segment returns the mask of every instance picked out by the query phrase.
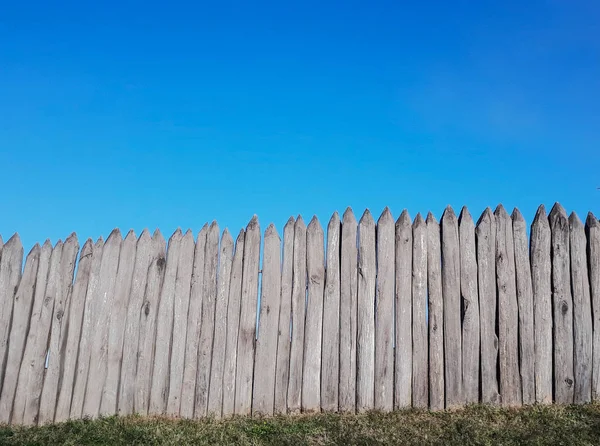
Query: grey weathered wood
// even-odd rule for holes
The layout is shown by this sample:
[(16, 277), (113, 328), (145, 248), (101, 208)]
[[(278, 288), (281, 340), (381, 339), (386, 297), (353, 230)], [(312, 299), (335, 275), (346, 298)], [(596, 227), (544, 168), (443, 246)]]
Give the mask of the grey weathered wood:
[(393, 410), (394, 394), (394, 305), (395, 283), (395, 224), (390, 210), (386, 206), (377, 223), (376, 270), (377, 277), (376, 290), (375, 331), (375, 406), (376, 410), (389, 411)]
[(154, 361), (150, 391), (149, 414), (158, 415), (165, 414), (168, 399), (170, 364), (170, 355), (173, 339), (173, 322), (176, 279), (183, 235), (179, 227), (169, 239), (164, 280), (160, 295), (156, 320), (156, 332), (154, 350)]
[(571, 284), (573, 300), (574, 368), (574, 403), (583, 404), (591, 401), (592, 379), (592, 362), (593, 342), (592, 311), (590, 293), (590, 284), (588, 271), (585, 228), (577, 215), (574, 211), (569, 218), (571, 273)]
[[(400, 294), (397, 303), (397, 334), (403, 333), (402, 337), (398, 336), (396, 345), (397, 363), (397, 377), (396, 385), (401, 388), (395, 391), (403, 397), (398, 400), (398, 408), (405, 408), (410, 407), (412, 398), (412, 407), (425, 409), (428, 407), (429, 393), (428, 360), (427, 305), (427, 225), (420, 212), (416, 217), (412, 228), (406, 212), (404, 224), (397, 228), (396, 250), (401, 248), (402, 263), (397, 267), (400, 282), (396, 284)], [(410, 330), (412, 324), (412, 339)], [(412, 245), (409, 250), (408, 242)], [(412, 306), (412, 318), (410, 312)], [(404, 364), (400, 362), (402, 357)]]
[(38, 422), (42, 424), (54, 422), (54, 418), (59, 389), (67, 337), (68, 319), (75, 265), (79, 247), (77, 237), (74, 233), (64, 242), (56, 284), (56, 295), (54, 304), (50, 336), (49, 340), (45, 374), (43, 387), (41, 395)]
[(95, 248), (92, 239), (88, 239), (81, 250), (79, 258), (78, 270), (73, 287), (68, 317), (68, 328), (62, 372), (61, 381), (55, 416), (55, 422), (61, 422), (67, 420), (70, 416), (70, 410), (74, 387), (78, 354), (87, 291), (90, 275), (92, 263), (92, 258)]
[(235, 412), (236, 371), (237, 359), (237, 350), (238, 334), (240, 322), (241, 300), (242, 275), (243, 271), (243, 258), (245, 239), (245, 232), (242, 228), (239, 233), (236, 242), (232, 265), (227, 314), (227, 322), (225, 360), (223, 376), (223, 416), (232, 416)]
[(241, 310), (237, 349), (236, 383), (235, 398), (235, 414), (247, 415), (251, 413), (254, 357), (255, 349), (256, 318), (258, 295), (258, 277), (260, 257), (260, 247), (261, 237), (258, 219), (255, 215), (247, 225), (245, 238), (241, 295)]
[(443, 410), (445, 399), (444, 372), (444, 308), (442, 294), (441, 259), (441, 245), (440, 226), (433, 214), (429, 213), (426, 220), (427, 230), (427, 273), (429, 302), (428, 313), (429, 341), (429, 402), (431, 410)]
[(202, 311), (202, 293), (204, 277), (204, 272), (205, 254), (207, 235), (209, 226), (206, 223), (199, 232), (194, 253), (194, 258), (190, 289), (190, 299), (187, 324), (187, 335), (182, 389), (180, 409), (180, 416), (186, 418), (190, 418), (194, 416), (196, 379), (198, 362), (198, 347), (200, 335)]
[(41, 253), (41, 247), (37, 243), (27, 256), (24, 271), (14, 299), (13, 318), (9, 340), (5, 374), (0, 397), (0, 423), (9, 423), (15, 395), (21, 362), (23, 357), (34, 299), (36, 279)]
[(290, 334), (291, 330), (291, 315), (293, 272), (293, 251), (295, 219), (291, 216), (284, 227), (283, 246), (283, 256), (281, 278), (281, 287), (279, 320), (276, 367), (274, 406), (274, 412), (278, 414), (285, 414), (287, 411), (287, 393), (289, 377), (290, 352), (291, 338)]
[(264, 239), (264, 245), (261, 294), (258, 333), (256, 344), (254, 371), (254, 384), (252, 410), (253, 414), (272, 415), (274, 408), (274, 399), (278, 325), (281, 288), (281, 239), (272, 223), (265, 232)]
[(597, 402), (600, 398), (600, 223), (596, 217), (590, 212), (587, 217), (586, 222), (586, 227), (588, 246), (588, 254), (590, 285), (591, 298), (593, 313), (593, 356), (592, 389), (592, 401)]
[(462, 346), (463, 388), (465, 403), (470, 404), (479, 403), (480, 346), (480, 330), (479, 307), (477, 265), (475, 235), (475, 226), (472, 217), (467, 208), (463, 206), (459, 219), (460, 263), (460, 283), (463, 313), (462, 338)]
[(125, 330), (122, 361), (119, 388), (118, 413), (122, 415), (132, 414), (134, 410), (135, 384), (137, 369), (137, 356), (140, 331), (140, 322), (144, 305), (144, 297), (150, 264), (152, 260), (152, 239), (148, 230), (144, 229), (137, 241), (130, 294), (126, 312)]
[(93, 327), (93, 333), (88, 380), (83, 408), (83, 416), (95, 417), (99, 415), (102, 394), (108, 367), (108, 346), (110, 318), (114, 302), (115, 289), (122, 239), (120, 231), (116, 228), (109, 236), (104, 246), (101, 264), (98, 288), (98, 293), (92, 296), (99, 300), (97, 318)]
[(196, 383), (195, 418), (207, 416), (209, 394), (210, 378), (215, 322), (215, 315), (217, 292), (217, 281), (219, 246), (219, 239), (220, 229), (216, 222), (213, 221), (210, 226), (207, 235), (202, 296), (201, 328), (200, 332), (198, 352), (198, 361)]
[[(405, 409), (410, 407), (413, 400), (413, 370), (415, 366), (413, 359), (413, 341), (419, 356), (419, 362), (416, 366), (421, 374), (414, 382), (418, 387), (425, 385), (425, 389), (419, 393), (425, 397), (415, 396), (415, 402), (417, 406), (427, 408), (429, 396), (428, 384), (427, 349), (427, 320), (425, 316), (425, 310), (427, 306), (427, 228), (422, 217), (418, 214), (420, 232), (417, 235), (420, 248), (414, 264), (416, 268), (413, 275), (413, 229), (410, 216), (405, 208), (396, 222), (396, 240), (395, 244), (396, 262), (396, 344), (394, 392), (394, 408), (399, 409)], [(414, 328), (412, 314), (415, 309), (413, 305), (413, 276), (418, 287), (416, 294), (423, 310), (423, 317), (417, 316)]]
[(173, 342), (172, 346), (170, 362), (169, 387), (167, 406), (167, 414), (173, 416), (179, 416), (184, 373), (187, 330), (188, 313), (189, 309), (192, 273), (193, 267), (195, 244), (192, 232), (189, 229), (182, 238), (178, 263), (175, 286), (174, 303)]
[(148, 272), (147, 281), (141, 313), (138, 348), (138, 364), (136, 376), (135, 387), (134, 412), (143, 415), (148, 415), (152, 380), (157, 321), (157, 311), (166, 271), (166, 241), (158, 229), (152, 236), (152, 258)]
[(552, 313), (551, 268), (551, 235), (549, 223), (545, 208), (542, 204), (537, 211), (531, 229), (531, 243), (530, 247), (534, 316), (534, 339), (535, 351), (534, 364), (536, 395), (536, 404), (551, 404), (553, 400), (553, 376)]
[(287, 397), (288, 411), (295, 413), (299, 412), (301, 408), (302, 375), (303, 365), (306, 294), (306, 226), (301, 216), (297, 217), (295, 224), (294, 237), (293, 270), (292, 299), (292, 330), (290, 352), (290, 366)]
[(223, 380), (226, 357), (227, 325), (227, 315), (233, 256), (233, 240), (228, 230), (226, 228), (222, 235), (219, 260), (219, 267), (217, 283), (217, 294), (215, 316), (215, 325), (211, 369), (211, 374), (208, 405), (208, 412), (209, 416), (219, 417), (222, 415), (223, 395)]
[(376, 264), (375, 221), (367, 208), (359, 223), (358, 268), (358, 288), (357, 345), (357, 412), (363, 412), (374, 408), (375, 370), (375, 317), (374, 306), (375, 298)]
[(7, 242), (2, 251), (2, 255), (0, 261), (0, 387), (2, 384), (6, 367), (6, 355), (8, 348), (9, 333), (12, 316), (14, 300), (21, 277), (23, 258), (23, 247), (19, 235), (15, 233)]
[(347, 208), (342, 218), (341, 255), (341, 268), (340, 273), (341, 277), (340, 292), (340, 361), (339, 394), (339, 409), (343, 412), (354, 412), (356, 407), (356, 346), (357, 324), (357, 245), (357, 222), (351, 208)]
[(323, 230), (317, 218), (313, 217), (307, 228), (307, 297), (303, 365), (302, 396), (302, 412), (311, 412), (320, 411), (320, 382), (322, 342), (323, 308), (324, 283), (325, 279), (324, 264), (324, 235)]
[(321, 407), (323, 411), (338, 412), (339, 373), (340, 311), (340, 246), (341, 224), (337, 210), (330, 219), (327, 230), (326, 269), (323, 310), (323, 328), (321, 374)]
[(481, 341), (481, 402), (485, 404), (500, 404), (500, 399), (497, 373), (498, 357), (498, 339), (496, 331), (497, 309), (496, 264), (496, 219), (490, 208), (486, 208), (476, 226), (476, 238), (478, 269), (479, 308)]
[(530, 405), (535, 403), (535, 348), (534, 325), (533, 294), (531, 271), (531, 264), (529, 256), (529, 247), (525, 221), (519, 210), (515, 208), (512, 215), (512, 220), (514, 239), (514, 244), (516, 279), (516, 287), (518, 306), (519, 334), (519, 360), (522, 389), (522, 398), (523, 404)]
[(93, 327), (98, 317), (98, 304), (100, 300), (98, 294), (98, 289), (102, 256), (103, 256), (104, 244), (102, 237), (95, 242), (90, 269), (90, 275), (86, 292), (86, 297), (78, 350), (78, 354), (75, 375), (75, 381), (72, 398), (70, 412), (70, 418), (80, 418), (82, 415), (89, 370), (91, 352), (92, 338), (94, 333)]
[(502, 205), (499, 205), (495, 211), (496, 223), (496, 269), (498, 297), (499, 354), (500, 372), (500, 389), (502, 406), (519, 406), (522, 402), (522, 389), (519, 368), (519, 364), (518, 321), (518, 305), (516, 291), (515, 261), (512, 222), (508, 214)]
[(574, 400), (573, 335), (573, 305), (570, 282), (570, 252), (568, 219), (565, 211), (560, 204), (556, 203), (551, 212), (549, 218), (552, 236), (552, 275), (554, 338), (554, 388), (555, 402), (561, 404), (572, 404)]
[(122, 242), (118, 266), (113, 302), (110, 315), (107, 356), (107, 370), (100, 408), (100, 414), (106, 416), (116, 414), (118, 405), (118, 394), (125, 333), (127, 312), (131, 290), (136, 253), (137, 237), (131, 229)]
[(452, 408), (457, 407), (463, 404), (465, 399), (462, 388), (462, 343), (461, 320), (460, 256), (458, 222), (455, 213), (449, 205), (444, 212), (441, 222), (441, 232), (442, 240), (441, 244), (442, 258), (442, 290), (444, 305), (444, 349), (446, 408)]

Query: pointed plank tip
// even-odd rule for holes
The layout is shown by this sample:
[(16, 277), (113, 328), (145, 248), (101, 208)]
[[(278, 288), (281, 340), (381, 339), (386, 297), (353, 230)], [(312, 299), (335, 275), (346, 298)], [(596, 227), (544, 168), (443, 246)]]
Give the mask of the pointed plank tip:
[(382, 212), (378, 220), (378, 224), (385, 223), (393, 223), (393, 217), (390, 209), (387, 205)]
[(351, 207), (347, 207), (344, 213), (342, 218), (344, 223), (350, 224), (354, 223), (355, 224), (356, 222), (356, 218), (354, 213)]
[(570, 215), (568, 220), (571, 228), (576, 229), (583, 228), (583, 224), (579, 217), (575, 211), (573, 211)]
[(426, 225), (426, 222), (421, 213), (417, 213), (413, 225), (414, 228), (420, 227)]
[(567, 215), (565, 210), (562, 205), (558, 202), (556, 202), (552, 208), (549, 215), (549, 218), (552, 219), (560, 217), (566, 219)]
[(524, 223), (525, 223), (525, 220), (522, 214), (518, 208), (516, 207), (515, 207), (511, 215), (513, 222)]
[(8, 240), (4, 246), (4, 249), (8, 249), (13, 245), (21, 245), (21, 241), (20, 236), (18, 232), (15, 232)]
[(371, 223), (375, 224), (374, 218), (373, 218), (372, 214), (368, 208), (366, 208), (361, 218), (359, 223), (360, 225), (371, 224)]
[(510, 218), (510, 217), (504, 206), (502, 204), (498, 204), (498, 205), (495, 210), (494, 213), (497, 218), (501, 218), (506, 219)]
[(429, 224), (437, 224), (438, 222), (437, 220), (431, 211), (429, 211), (426, 218), (426, 223)]
[(134, 230), (132, 229), (130, 229), (127, 234), (125, 238), (125, 240), (131, 241), (132, 240), (136, 240), (137, 238)]
[(52, 244), (50, 239), (48, 237), (43, 244), (43, 247), (46, 248), (52, 248)]
[(600, 223), (599, 221), (592, 212), (588, 212), (586, 220), (586, 226), (589, 228), (598, 228), (600, 227)]
[(278, 236), (278, 234), (275, 226), (274, 223), (270, 223), (266, 230), (265, 231), (265, 237), (270, 236), (274, 236), (274, 235)]
[(447, 205), (442, 215), (442, 221), (446, 219), (456, 219), (456, 214), (452, 206), (451, 205)]
[(35, 243), (35, 244), (31, 249), (27, 255), (27, 257), (34, 255), (36, 255), (41, 251), (41, 247), (39, 243)]
[[(407, 226), (411, 225), (411, 220), (410, 215), (407, 209), (405, 207), (401, 213), (396, 222), (396, 227), (403, 226)], [(417, 214), (420, 215), (420, 214), (421, 213)], [(421, 218), (422, 220), (422, 215)]]
[(295, 222), (295, 218), (292, 216), (290, 216), (287, 221), (285, 225), (286, 227), (290, 225), (293, 225)]
[(296, 227), (305, 227), (305, 223), (303, 217), (300, 215), (298, 215), (298, 216), (295, 223)]

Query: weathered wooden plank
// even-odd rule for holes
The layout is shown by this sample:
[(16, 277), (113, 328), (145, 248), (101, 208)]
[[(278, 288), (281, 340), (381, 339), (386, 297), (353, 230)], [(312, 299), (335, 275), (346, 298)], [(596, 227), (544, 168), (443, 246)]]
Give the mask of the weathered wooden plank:
[(194, 255), (193, 269), (192, 271), (189, 309), (187, 323), (187, 334), (183, 380), (180, 409), (180, 416), (186, 418), (191, 418), (194, 416), (196, 379), (198, 362), (198, 348), (200, 335), (202, 312), (202, 292), (204, 284), (204, 271), (206, 243), (209, 226), (205, 223), (198, 235)]
[(502, 406), (519, 406), (522, 402), (522, 389), (519, 368), (519, 356), (518, 329), (518, 305), (517, 301), (514, 246), (512, 224), (510, 217), (502, 205), (499, 205), (495, 211), (496, 223), (496, 269), (498, 297), (499, 354), (500, 372), (500, 389)]
[(9, 423), (18, 381), (20, 367), (23, 356), (28, 333), (30, 319), (34, 300), (36, 279), (41, 253), (41, 247), (37, 243), (27, 256), (24, 271), (14, 299), (13, 320), (9, 338), (7, 358), (7, 366), (0, 396), (0, 423)]
[(563, 404), (572, 404), (574, 399), (573, 334), (573, 304), (570, 279), (570, 252), (568, 219), (565, 211), (560, 204), (556, 203), (550, 213), (549, 219), (552, 236), (552, 281), (553, 299), (554, 381), (554, 398), (556, 403)]
[(77, 237), (74, 233), (64, 242), (61, 256), (59, 270), (56, 283), (56, 291), (46, 363), (46, 368), (39, 408), (38, 422), (42, 424), (54, 422), (54, 418), (59, 389), (67, 337), (68, 317), (75, 265), (79, 248)]
[(220, 230), (218, 225), (214, 220), (210, 226), (207, 235), (202, 296), (201, 328), (200, 330), (196, 384), (195, 418), (207, 416), (209, 394), (210, 378), (214, 334), (217, 291), (217, 281), (219, 246), (219, 236)]
[(83, 409), (83, 416), (97, 417), (99, 413), (103, 388), (105, 383), (108, 364), (108, 344), (110, 317), (114, 303), (115, 285), (117, 275), (122, 239), (120, 231), (116, 228), (110, 234), (104, 246), (99, 277), (98, 292), (92, 297), (99, 300), (97, 310), (97, 318), (93, 327), (93, 334), (88, 378)]
[(227, 324), (224, 373), (223, 374), (223, 416), (232, 416), (235, 412), (236, 375), (238, 334), (240, 323), (241, 299), (242, 276), (243, 270), (243, 259), (245, 240), (245, 232), (243, 228), (239, 233), (236, 242), (232, 265), (227, 314)]
[(294, 238), (293, 269), (292, 300), (292, 330), (290, 352), (290, 365), (287, 397), (288, 411), (295, 413), (300, 412), (301, 408), (302, 375), (303, 367), (304, 340), (306, 295), (306, 226), (301, 216), (298, 216), (295, 223)]
[(165, 414), (168, 397), (170, 364), (170, 355), (173, 339), (173, 325), (175, 290), (176, 279), (183, 235), (179, 227), (169, 239), (164, 279), (159, 301), (156, 319), (156, 331), (154, 351), (154, 359), (150, 392), (149, 414), (158, 415)]
[(455, 213), (449, 205), (443, 213), (441, 224), (441, 234), (442, 240), (441, 244), (442, 260), (442, 290), (444, 305), (444, 345), (446, 408), (458, 407), (464, 403), (464, 397), (462, 387), (462, 343), (461, 320), (460, 267), (460, 256), (458, 222)]
[(519, 210), (515, 208), (512, 215), (516, 277), (516, 287), (518, 306), (519, 332), (519, 360), (522, 389), (522, 398), (523, 404), (530, 405), (535, 403), (535, 348), (534, 325), (533, 294), (531, 271), (531, 264), (529, 256), (529, 246), (527, 236), (527, 230), (525, 221)]
[(390, 210), (386, 207), (377, 222), (376, 249), (376, 293), (375, 302), (376, 306), (375, 313), (375, 398), (374, 402), (376, 410), (389, 411), (393, 410), (394, 392), (394, 310), (395, 276), (395, 225)]
[(481, 403), (495, 405), (500, 403), (499, 387), (497, 374), (498, 358), (498, 338), (496, 332), (497, 308), (496, 267), (496, 219), (490, 208), (486, 208), (476, 226), (476, 236), (478, 271), (478, 287), (479, 291), (481, 347)]
[(277, 349), (274, 408), (274, 412), (278, 414), (285, 414), (287, 411), (287, 393), (289, 377), (290, 352), (291, 338), (291, 312), (292, 300), (293, 270), (293, 251), (295, 219), (291, 216), (284, 227), (283, 248), (283, 257), (281, 277), (281, 288), (279, 322)]
[(263, 258), (261, 295), (258, 334), (256, 342), (256, 348), (254, 370), (254, 384), (252, 410), (253, 414), (266, 415), (272, 415), (274, 408), (274, 399), (278, 324), (281, 288), (281, 239), (272, 223), (265, 232), (264, 239), (264, 251)]
[(217, 283), (217, 293), (214, 336), (208, 406), (208, 416), (221, 417), (222, 413), (223, 397), (223, 380), (226, 357), (227, 327), (227, 315), (231, 276), (233, 256), (233, 239), (227, 229), (222, 234), (219, 261), (219, 267)]
[(340, 361), (339, 394), (339, 410), (343, 412), (354, 412), (356, 408), (356, 346), (357, 324), (357, 276), (358, 272), (357, 267), (358, 252), (357, 247), (357, 221), (351, 208), (347, 208), (342, 218), (341, 261), (340, 308)]
[(149, 267), (152, 260), (152, 239), (148, 230), (144, 229), (137, 241), (129, 299), (126, 311), (125, 331), (119, 390), (118, 411), (119, 415), (128, 415), (133, 413), (134, 409), (135, 387), (135, 379), (137, 371), (137, 356), (140, 331), (140, 320), (144, 302), (144, 294), (146, 287)]
[(327, 240), (325, 280), (323, 311), (323, 328), (321, 374), (321, 407), (323, 411), (338, 412), (339, 373), (340, 319), (340, 243), (341, 223), (337, 210), (330, 219), (327, 230)]
[(6, 368), (6, 363), (9, 335), (13, 309), (14, 300), (21, 277), (24, 251), (22, 245), (19, 235), (15, 233), (7, 242), (2, 251), (2, 255), (0, 261), (0, 386), (2, 385)]
[(586, 222), (587, 241), (591, 298), (593, 313), (593, 355), (592, 390), (592, 401), (597, 402), (600, 398), (600, 223), (596, 217), (590, 212), (587, 217)]
[[(400, 407), (410, 407), (412, 398), (412, 407), (426, 409), (428, 405), (429, 394), (428, 363), (427, 304), (427, 226), (421, 214), (417, 214), (412, 228), (407, 212), (404, 224), (404, 233), (397, 242), (406, 244), (412, 241), (411, 251), (404, 245), (402, 270), (398, 272), (402, 281), (396, 285), (404, 289), (397, 304), (397, 332), (405, 334), (396, 342), (396, 354), (404, 358), (405, 364), (398, 364), (397, 373), (397, 386), (403, 386), (403, 389), (397, 389), (397, 393), (404, 397), (399, 400), (404, 402)], [(402, 313), (409, 313), (412, 306), (412, 317)], [(412, 324), (412, 343), (410, 330)]]
[(251, 411), (254, 357), (255, 349), (256, 319), (258, 295), (258, 279), (260, 256), (260, 250), (261, 234), (258, 219), (255, 215), (247, 225), (245, 238), (241, 295), (241, 311), (237, 350), (236, 382), (235, 399), (235, 414), (250, 415)]
[(303, 365), (302, 398), (302, 409), (305, 413), (320, 411), (320, 383), (323, 315), (323, 299), (325, 275), (324, 266), (324, 235), (323, 230), (317, 218), (313, 217), (307, 228), (307, 299), (304, 346)]
[(430, 211), (426, 219), (427, 231), (427, 266), (428, 294), (429, 298), (428, 307), (429, 347), (429, 402), (431, 410), (443, 410), (445, 399), (444, 370), (444, 307), (442, 295), (441, 256), (441, 244), (440, 225)]
[(166, 242), (160, 231), (156, 230), (152, 238), (152, 258), (148, 272), (147, 281), (142, 308), (140, 322), (138, 350), (138, 364), (135, 385), (135, 391), (134, 412), (143, 415), (148, 415), (152, 380), (157, 321), (157, 312), (166, 271)]
[(173, 342), (172, 346), (170, 362), (169, 387), (167, 406), (167, 414), (173, 416), (180, 416), (181, 398), (183, 383), (185, 360), (188, 315), (190, 300), (191, 284), (194, 256), (195, 244), (192, 232), (189, 229), (182, 238), (178, 263), (175, 286), (174, 303)]
[(376, 264), (375, 222), (368, 208), (360, 219), (359, 226), (358, 265), (358, 294), (357, 339), (357, 412), (363, 412), (374, 408), (375, 370), (375, 316), (374, 308), (375, 298)]
[(553, 400), (553, 379), (552, 312), (551, 269), (551, 235), (549, 223), (545, 208), (542, 204), (537, 211), (531, 227), (531, 244), (530, 249), (534, 315), (534, 332), (535, 352), (534, 363), (536, 394), (536, 403), (543, 404), (551, 404)]
[(93, 328), (98, 317), (98, 306), (100, 299), (98, 293), (98, 289), (102, 256), (105, 244), (101, 236), (97, 241), (94, 247), (90, 269), (90, 276), (87, 287), (82, 326), (80, 336), (74, 388), (72, 398), (70, 412), (70, 418), (78, 419), (82, 416), (89, 371), (92, 341), (94, 332)]
[(592, 313), (587, 258), (585, 227), (574, 211), (570, 216), (569, 221), (570, 245), (571, 275), (571, 285), (573, 300), (574, 368), (574, 403), (583, 404), (591, 401), (592, 381), (592, 366), (593, 340)]
[(135, 233), (131, 230), (122, 242), (116, 279), (113, 304), (111, 310), (109, 326), (107, 357), (107, 372), (100, 408), (100, 414), (106, 416), (117, 413), (119, 383), (125, 335), (127, 313), (132, 285), (134, 267), (135, 263), (137, 239)]

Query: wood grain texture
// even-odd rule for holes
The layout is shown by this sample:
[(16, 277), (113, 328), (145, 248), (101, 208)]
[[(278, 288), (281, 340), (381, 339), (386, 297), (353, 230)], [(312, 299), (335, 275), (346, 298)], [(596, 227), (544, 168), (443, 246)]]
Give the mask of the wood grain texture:
[(190, 298), (186, 332), (185, 355), (183, 379), (181, 396), (180, 411), (181, 418), (193, 418), (194, 412), (196, 393), (196, 379), (198, 364), (198, 351), (200, 335), (202, 312), (202, 295), (204, 284), (204, 274), (205, 256), (207, 236), (209, 227), (206, 223), (199, 232), (195, 248), (190, 290)]
[(339, 379), (340, 311), (340, 247), (341, 225), (339, 214), (335, 212), (328, 223), (327, 236), (326, 262), (323, 316), (323, 338), (321, 372), (321, 407), (323, 411), (338, 412), (339, 390)]
[(465, 403), (470, 404), (479, 403), (480, 371), (480, 331), (478, 283), (475, 232), (475, 225), (471, 215), (466, 207), (462, 207), (459, 219), (460, 273), (460, 284), (463, 314), (462, 319), (462, 362), (463, 388)]
[(281, 276), (281, 287), (279, 321), (277, 348), (274, 405), (274, 412), (277, 414), (285, 414), (287, 411), (287, 393), (289, 377), (290, 352), (291, 340), (291, 319), (292, 297), (293, 275), (293, 252), (295, 219), (291, 216), (284, 227), (283, 246), (283, 258)]
[(569, 227), (566, 213), (560, 204), (556, 203), (551, 212), (549, 218), (552, 236), (552, 275), (553, 311), (554, 371), (554, 390), (555, 402), (561, 404), (572, 404), (574, 400), (573, 329), (573, 303), (570, 282), (570, 258)]
[(192, 232), (188, 229), (182, 239), (178, 263), (175, 286), (174, 305), (173, 342), (172, 346), (170, 363), (169, 384), (169, 390), (167, 404), (167, 414), (173, 416), (180, 416), (180, 410), (183, 384), (185, 361), (185, 356), (187, 341), (187, 325), (190, 300), (191, 282), (194, 258), (195, 244)]
[(272, 415), (274, 411), (274, 405), (277, 344), (277, 336), (279, 321), (279, 312), (281, 288), (281, 240), (273, 224), (265, 230), (260, 307), (258, 333), (256, 343), (252, 413), (259, 415)]
[(480, 312), (481, 354), (481, 402), (485, 404), (496, 405), (500, 403), (499, 385), (497, 372), (498, 362), (498, 337), (496, 332), (497, 310), (496, 263), (496, 219), (490, 208), (486, 208), (476, 226), (476, 236), (478, 271), (478, 281)]
[(288, 411), (294, 413), (300, 412), (301, 408), (302, 376), (303, 366), (306, 295), (306, 226), (301, 216), (297, 217), (295, 224), (294, 237), (293, 272), (292, 297), (292, 330), (290, 352), (290, 363), (287, 398)]
[(458, 407), (464, 403), (464, 397), (462, 387), (462, 334), (461, 330), (460, 257), (458, 221), (452, 208), (448, 206), (444, 212), (441, 223), (441, 230), (442, 240), (441, 244), (442, 258), (442, 291), (444, 306), (444, 348), (446, 407), (451, 408)]
[(393, 411), (394, 395), (394, 304), (395, 282), (395, 224), (390, 210), (386, 206), (377, 223), (376, 246), (377, 261), (376, 266), (377, 283), (376, 281), (375, 338), (375, 409), (383, 411)]
[[(419, 222), (416, 238), (413, 238), (413, 226), (408, 211), (404, 210), (396, 222), (395, 227), (395, 316), (396, 320), (395, 343), (395, 391), (394, 404), (396, 409), (403, 409), (411, 407), (414, 399), (415, 406), (427, 408), (428, 404), (428, 378), (427, 355), (428, 351), (427, 336), (427, 321), (425, 315), (427, 303), (427, 241), (426, 226), (422, 217), (418, 213), (414, 223)], [(422, 315), (418, 315), (413, 319), (413, 314), (417, 309), (422, 310)], [(413, 307), (413, 296), (416, 296), (417, 305)], [(416, 368), (421, 375), (412, 374)], [(415, 247), (419, 250), (414, 257), (413, 253)], [(414, 362), (413, 353), (418, 356)]]
[(356, 408), (356, 352), (357, 318), (358, 309), (357, 304), (357, 262), (358, 258), (357, 243), (357, 221), (351, 208), (347, 208), (343, 216), (341, 243), (341, 258), (340, 309), (340, 351), (339, 408), (340, 412), (354, 412)]
[(211, 375), (209, 391), (208, 410), (208, 415), (218, 418), (222, 416), (223, 396), (223, 380), (226, 357), (227, 327), (227, 315), (233, 257), (234, 241), (227, 228), (225, 229), (221, 238), (217, 284), (217, 293), (215, 311), (215, 323), (211, 369)]
[(376, 271), (375, 221), (367, 208), (359, 223), (358, 270), (358, 300), (357, 335), (357, 411), (362, 412), (374, 409), (375, 369), (375, 316), (374, 311)]
[(552, 316), (551, 265), (551, 233), (548, 218), (545, 208), (542, 204), (537, 211), (531, 227), (531, 244), (530, 248), (534, 317), (534, 336), (535, 348), (534, 365), (536, 392), (536, 404), (551, 404), (553, 400), (553, 355), (552, 332), (553, 323)]
[(600, 400), (600, 223), (596, 217), (590, 212), (587, 217), (586, 222), (586, 227), (588, 246), (588, 255), (591, 299), (593, 311), (593, 356), (592, 387), (592, 399), (595, 403)]
[(574, 371), (574, 404), (581, 404), (589, 403), (591, 399), (592, 383), (593, 339), (592, 312), (587, 257), (585, 227), (574, 211), (569, 218), (571, 273), (571, 284), (573, 299)]
[(130, 292), (126, 313), (124, 339), (119, 388), (118, 411), (119, 415), (130, 415), (134, 412), (135, 389), (135, 379), (137, 371), (137, 357), (140, 329), (140, 320), (142, 316), (144, 297), (150, 264), (152, 260), (152, 238), (148, 230), (144, 229), (137, 240)]
[(30, 317), (32, 316), (32, 309), (34, 301), (36, 280), (41, 253), (41, 247), (37, 243), (27, 256), (23, 274), (14, 299), (13, 318), (9, 340), (5, 374), (0, 397), (0, 423), (7, 424), (9, 423), (18, 381), (20, 368), (28, 333)]
[(445, 406), (444, 361), (444, 307), (442, 294), (441, 255), (441, 243), (440, 226), (433, 214), (429, 213), (426, 220), (427, 230), (427, 273), (429, 302), (428, 313), (429, 339), (429, 404), (431, 410), (443, 410)]
[(149, 408), (154, 360), (155, 341), (157, 332), (157, 317), (161, 292), (165, 278), (166, 266), (166, 242), (160, 231), (156, 230), (152, 238), (152, 258), (149, 269), (140, 322), (140, 331), (138, 347), (138, 365), (135, 386), (134, 412), (144, 416), (148, 414)]
[(307, 228), (307, 299), (303, 363), (302, 400), (302, 410), (307, 413), (320, 411), (321, 354), (322, 348), (323, 302), (325, 277), (324, 264), (324, 235), (323, 230), (317, 218), (313, 217)]
[(232, 416), (235, 412), (235, 395), (236, 383), (237, 351), (238, 335), (240, 323), (241, 299), (244, 248), (245, 242), (245, 232), (242, 228), (239, 233), (236, 242), (232, 265), (229, 295), (229, 301), (227, 311), (227, 324), (225, 361), (223, 377), (223, 416)]
[(241, 310), (238, 336), (235, 402), (235, 414), (251, 415), (253, 375), (255, 346), (257, 305), (258, 297), (258, 281), (261, 235), (258, 219), (255, 215), (247, 225), (245, 238), (241, 296)]
[(534, 324), (533, 293), (531, 273), (531, 264), (529, 254), (529, 246), (525, 221), (519, 210), (515, 208), (512, 214), (512, 222), (513, 226), (516, 278), (516, 287), (518, 307), (519, 331), (519, 360), (522, 389), (522, 398), (523, 404), (530, 405), (535, 403), (535, 345)]

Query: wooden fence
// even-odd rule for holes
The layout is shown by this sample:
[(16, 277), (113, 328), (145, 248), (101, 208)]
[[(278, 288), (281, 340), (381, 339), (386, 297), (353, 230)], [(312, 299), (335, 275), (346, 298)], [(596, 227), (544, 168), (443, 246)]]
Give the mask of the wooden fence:
[(307, 226), (301, 217), (289, 219), (283, 231), (283, 243), (274, 225), (265, 229), (261, 267), (261, 233), (256, 216), (234, 241), (227, 229), (221, 234), (217, 223), (203, 226), (195, 241), (192, 232), (175, 231), (167, 244), (160, 232), (122, 235), (115, 229), (106, 240), (86, 241), (81, 251), (75, 234), (55, 245), (34, 246), (23, 265), (23, 248), (17, 234), (0, 247), (0, 423), (38, 424), (88, 416), (132, 413), (192, 417), (331, 411), (356, 412), (413, 407), (437, 410), (477, 402), (515, 406), (537, 403), (582, 403), (600, 399), (600, 222), (590, 213), (585, 224), (556, 204), (548, 217), (543, 206), (539, 207), (528, 238), (526, 224), (518, 209), (510, 217), (503, 207), (485, 211), (476, 224), (465, 207), (458, 217), (447, 207), (439, 223), (432, 214), (413, 220), (405, 210), (395, 223), (387, 208), (376, 223), (368, 210), (357, 223), (352, 210), (333, 215), (325, 232), (315, 217)]

